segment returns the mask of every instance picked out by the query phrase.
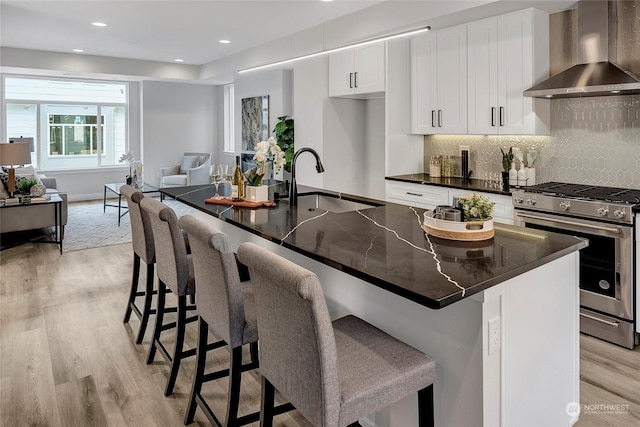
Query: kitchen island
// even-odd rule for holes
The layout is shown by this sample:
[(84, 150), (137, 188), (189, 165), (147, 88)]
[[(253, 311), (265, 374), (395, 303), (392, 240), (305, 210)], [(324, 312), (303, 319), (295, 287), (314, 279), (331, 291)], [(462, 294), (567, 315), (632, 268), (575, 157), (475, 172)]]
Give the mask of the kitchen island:
[[(578, 418), (566, 411), (567, 404), (579, 401), (578, 296), (577, 251), (587, 245), (585, 241), (573, 237), (497, 224), (494, 239), (478, 242), (453, 242), (426, 236), (421, 227), (423, 209), (342, 195), (342, 203), (331, 204), (332, 197), (325, 197), (312, 204), (314, 189), (300, 187), (299, 206), (291, 206), (285, 201), (278, 202), (276, 207), (251, 209), (205, 204), (204, 200), (214, 194), (211, 186), (160, 189), (167, 196), (175, 198), (197, 209), (199, 218), (210, 221), (229, 236), (235, 248), (244, 241), (252, 241), (313, 271), (320, 277), (332, 318), (353, 313), (428, 354), (436, 360), (435, 417), (437, 426), (511, 426), (570, 425)], [(416, 426), (418, 400), (413, 396), (369, 417), (378, 426)]]

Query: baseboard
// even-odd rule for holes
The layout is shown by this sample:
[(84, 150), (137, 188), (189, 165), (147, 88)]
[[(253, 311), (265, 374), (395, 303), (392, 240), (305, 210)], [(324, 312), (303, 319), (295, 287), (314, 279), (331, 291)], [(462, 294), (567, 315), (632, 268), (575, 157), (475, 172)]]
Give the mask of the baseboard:
[[(68, 195), (68, 201), (71, 202), (83, 201), (98, 200), (104, 200), (104, 193), (100, 192), (100, 193), (77, 194), (75, 195)], [(107, 199), (117, 199), (117, 197), (113, 192), (111, 195), (107, 194)]]

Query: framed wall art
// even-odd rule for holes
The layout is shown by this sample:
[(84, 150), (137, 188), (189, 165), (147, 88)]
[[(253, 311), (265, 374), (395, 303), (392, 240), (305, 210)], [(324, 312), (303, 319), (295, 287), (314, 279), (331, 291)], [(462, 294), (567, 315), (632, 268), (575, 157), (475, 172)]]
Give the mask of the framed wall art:
[(261, 141), (269, 139), (269, 95), (261, 96), (241, 99), (242, 113), (242, 151), (253, 151), (256, 144)]

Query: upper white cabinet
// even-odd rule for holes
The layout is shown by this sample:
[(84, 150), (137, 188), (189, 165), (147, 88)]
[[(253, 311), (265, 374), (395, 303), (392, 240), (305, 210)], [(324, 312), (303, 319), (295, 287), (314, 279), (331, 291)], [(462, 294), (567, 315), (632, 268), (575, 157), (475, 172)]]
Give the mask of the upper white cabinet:
[(548, 52), (548, 14), (532, 9), (513, 13), (471, 23), (467, 25), (468, 45), (468, 134), (510, 134), (519, 135), (548, 133), (549, 115), (549, 101), (536, 99), (523, 96), (523, 91), (548, 76), (549, 65)]
[(385, 89), (385, 47), (383, 43), (378, 43), (330, 54), (329, 59), (330, 78), (329, 91), (331, 97), (366, 97), (366, 95), (381, 94)]
[(428, 33), (411, 39), (411, 132), (418, 134), (467, 134), (467, 45), (466, 26), (459, 26), (448, 29)]

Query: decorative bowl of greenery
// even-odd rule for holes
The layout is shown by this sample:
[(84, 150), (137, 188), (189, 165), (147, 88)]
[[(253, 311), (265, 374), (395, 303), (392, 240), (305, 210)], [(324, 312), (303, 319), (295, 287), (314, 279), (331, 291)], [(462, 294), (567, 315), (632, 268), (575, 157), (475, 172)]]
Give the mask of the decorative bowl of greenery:
[(481, 221), (490, 219), (493, 212), (495, 203), (490, 201), (489, 199), (484, 196), (475, 193), (471, 196), (458, 199), (458, 207), (462, 209), (464, 221)]

